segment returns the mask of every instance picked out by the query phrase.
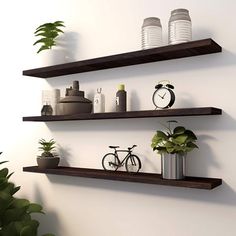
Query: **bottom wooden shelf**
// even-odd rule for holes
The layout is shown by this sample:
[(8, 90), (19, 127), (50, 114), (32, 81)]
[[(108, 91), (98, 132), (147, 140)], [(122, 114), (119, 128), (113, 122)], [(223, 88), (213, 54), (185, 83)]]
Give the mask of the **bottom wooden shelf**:
[(189, 176), (182, 180), (170, 180), (162, 179), (161, 174), (145, 173), (136, 173), (132, 174), (127, 172), (119, 171), (114, 172), (97, 169), (78, 168), (72, 167), (68, 167), (60, 166), (55, 169), (39, 169), (38, 166), (31, 166), (27, 167), (23, 167), (23, 171), (28, 172), (32, 172), (50, 174), (60, 175), (73, 176), (91, 178), (103, 179), (110, 180), (121, 181), (134, 182), (163, 185), (181, 187), (193, 188), (202, 189), (206, 189), (210, 190), (222, 184), (222, 179), (216, 178), (191, 177)]

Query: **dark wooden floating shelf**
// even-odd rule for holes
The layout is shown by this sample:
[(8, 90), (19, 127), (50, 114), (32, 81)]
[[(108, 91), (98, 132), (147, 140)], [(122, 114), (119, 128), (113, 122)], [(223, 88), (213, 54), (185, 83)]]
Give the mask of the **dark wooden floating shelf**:
[(205, 39), (173, 45), (164, 46), (150, 49), (130, 52), (108, 56), (96, 58), (73, 62), (51, 66), (27, 70), (23, 70), (23, 75), (30, 76), (34, 77), (47, 78), (66, 75), (86, 72), (99, 70), (120, 67), (140, 64), (159, 61), (188, 57), (221, 52), (222, 48), (216, 42), (209, 38)]
[(118, 119), (141, 118), (163, 117), (182, 116), (191, 116), (214, 115), (218, 115), (222, 114), (222, 110), (218, 108), (212, 107), (200, 107), (196, 108), (179, 108), (175, 109), (155, 110), (133, 111), (123, 112), (119, 112), (97, 113), (87, 113), (72, 115), (66, 115), (44, 116), (37, 116), (23, 117), (23, 121), (36, 121), (41, 122), (58, 121), (81, 120), (87, 120), (110, 119)]
[(67, 167), (61, 166), (55, 169), (40, 169), (36, 166), (32, 166), (28, 167), (23, 167), (23, 171), (28, 172), (42, 173), (49, 174), (81, 177), (101, 179), (110, 180), (120, 181), (133, 182), (162, 185), (181, 187), (193, 188), (202, 189), (206, 189), (210, 190), (222, 184), (222, 179), (216, 178), (191, 177), (187, 177), (182, 180), (170, 180), (162, 179), (161, 174), (145, 173), (136, 173), (132, 174), (127, 172), (118, 171), (114, 172), (110, 171), (106, 171), (98, 169), (91, 169), (83, 168)]

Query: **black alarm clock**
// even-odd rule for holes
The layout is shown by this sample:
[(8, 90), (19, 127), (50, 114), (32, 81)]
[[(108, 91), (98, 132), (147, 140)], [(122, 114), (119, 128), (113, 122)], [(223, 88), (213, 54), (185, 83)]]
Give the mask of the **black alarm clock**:
[(154, 91), (152, 99), (153, 103), (154, 104), (156, 108), (155, 109), (159, 108), (164, 109), (169, 108), (174, 104), (175, 100), (175, 95), (173, 91), (174, 87), (173, 84), (172, 86), (168, 80), (166, 84), (164, 81), (160, 81), (155, 87), (156, 90)]

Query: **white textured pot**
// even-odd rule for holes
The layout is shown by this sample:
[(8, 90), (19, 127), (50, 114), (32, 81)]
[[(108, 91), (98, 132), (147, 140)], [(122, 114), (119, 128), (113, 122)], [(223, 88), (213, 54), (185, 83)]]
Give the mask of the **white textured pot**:
[(38, 67), (51, 66), (53, 65), (66, 63), (70, 61), (67, 56), (67, 54), (65, 50), (58, 48), (51, 48), (53, 49), (44, 50), (37, 54), (37, 61)]
[(185, 177), (185, 171), (186, 165), (185, 160), (186, 154), (171, 154), (165, 153), (161, 155), (161, 165), (162, 175), (163, 179), (184, 179)]

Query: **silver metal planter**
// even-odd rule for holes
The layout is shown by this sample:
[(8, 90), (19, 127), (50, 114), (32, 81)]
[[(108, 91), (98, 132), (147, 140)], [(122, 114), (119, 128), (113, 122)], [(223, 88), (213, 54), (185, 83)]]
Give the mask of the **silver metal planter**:
[(185, 156), (187, 155), (179, 154), (171, 154), (165, 153), (161, 155), (161, 165), (162, 175), (163, 179), (184, 179), (185, 175), (185, 165), (186, 167), (185, 160)]

